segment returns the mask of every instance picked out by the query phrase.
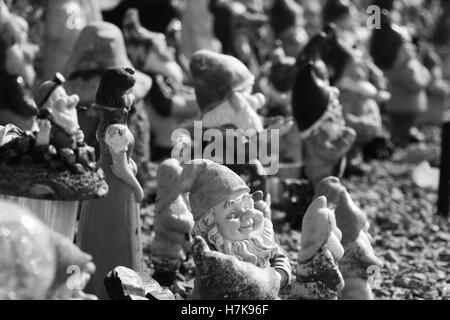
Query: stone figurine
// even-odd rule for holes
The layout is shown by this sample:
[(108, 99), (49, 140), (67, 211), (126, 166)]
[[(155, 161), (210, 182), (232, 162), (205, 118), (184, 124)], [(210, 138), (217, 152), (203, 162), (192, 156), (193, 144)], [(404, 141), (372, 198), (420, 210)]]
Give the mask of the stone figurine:
[(431, 79), (430, 73), (423, 64), (419, 61), (415, 47), (407, 30), (399, 25), (393, 23), (390, 14), (385, 10), (383, 10), (380, 18), (381, 28), (373, 30), (372, 37), (370, 43), (370, 52), (375, 63), (385, 74), (389, 82), (388, 88), (392, 98), (386, 103), (386, 111), (389, 115), (390, 121), (390, 130), (393, 142), (401, 146), (413, 142), (423, 141), (424, 137), (422, 133), (418, 130), (416, 126), (419, 116), (427, 110), (427, 97), (426, 90)]
[[(279, 288), (283, 288), (289, 283), (291, 276), (291, 267), (288, 259), (275, 240), (273, 227), (270, 218), (264, 216), (262, 212), (255, 208), (255, 202), (247, 186), (239, 176), (226, 167), (206, 159), (195, 159), (184, 165), (180, 181), (180, 191), (189, 192), (189, 199), (194, 220), (194, 233), (200, 237), (194, 243), (194, 261), (197, 267), (193, 297), (199, 299), (276, 299)], [(259, 209), (263, 207), (260, 202), (260, 194), (256, 197)]]
[(92, 261), (92, 256), (83, 252), (68, 239), (52, 230), (38, 219), (30, 210), (18, 205), (5, 201), (0, 201), (0, 300), (45, 300), (49, 299), (58, 300), (97, 300), (95, 296), (83, 293), (83, 290), (90, 277), (95, 271), (95, 266)]
[(382, 263), (376, 256), (371, 244), (371, 236), (368, 231), (370, 224), (366, 215), (361, 209), (357, 207), (346, 189), (336, 177), (328, 177), (320, 182), (316, 192), (317, 197), (323, 195), (330, 199), (330, 203), (335, 209), (335, 213), (337, 225), (342, 233), (341, 243), (344, 248), (345, 252), (339, 263), (339, 267), (343, 276), (345, 282), (345, 286), (339, 295), (339, 299), (373, 300), (374, 299), (369, 278), (377, 274)]
[(28, 41), (28, 23), (22, 18), (9, 12), (8, 8), (3, 0), (0, 3), (0, 125), (14, 124), (23, 130), (30, 130), (34, 128), (34, 121), (38, 111), (32, 97), (31, 91), (35, 81), (36, 75), (33, 65), (34, 60), (39, 48)]
[(332, 175), (342, 175), (346, 165), (346, 155), (354, 143), (356, 135), (355, 131), (346, 125), (342, 113), (342, 106), (338, 101), (339, 90), (329, 84), (325, 66), (321, 60), (316, 60), (308, 62), (300, 68), (297, 74), (292, 96), (292, 102), (293, 114), (298, 126), (303, 147), (302, 151), (306, 177), (315, 186), (325, 177)]
[(194, 223), (193, 218), (183, 195), (178, 192), (177, 184), (181, 175), (182, 167), (176, 159), (167, 159), (158, 167), (157, 174), (157, 195), (155, 207), (155, 211), (154, 228), (155, 236), (150, 248), (151, 252), (151, 259), (153, 263), (155, 271), (153, 278), (158, 281), (161, 285), (170, 286), (176, 277), (182, 262), (186, 260), (189, 251), (192, 244), (191, 233)]
[(140, 272), (142, 267), (142, 257), (140, 215), (140, 203), (143, 198), (143, 191), (135, 176), (137, 169), (136, 165), (131, 156), (133, 150), (134, 138), (127, 126), (127, 117), (133, 102), (134, 96), (132, 92), (136, 81), (134, 70), (128, 67), (107, 68), (102, 76), (96, 97), (95, 109), (98, 113), (100, 120), (97, 131), (97, 136), (100, 146), (100, 157), (97, 164), (105, 173), (105, 177), (109, 187), (109, 192), (104, 198), (87, 202), (82, 206), (77, 237), (77, 242), (81, 249), (91, 254), (97, 267), (97, 272), (86, 287), (87, 292), (93, 293), (101, 299), (108, 299), (103, 285), (103, 281), (106, 274), (117, 266), (123, 266)]
[(342, 234), (337, 225), (335, 216), (332, 210), (327, 208), (327, 197), (321, 196), (312, 201), (303, 219), (301, 237), (301, 246), (298, 255), (298, 260), (296, 268), (296, 279), (291, 288), (291, 295), (297, 299), (317, 299), (336, 300), (340, 291), (344, 288), (344, 280), (338, 265), (339, 260), (344, 256), (344, 249), (340, 243)]

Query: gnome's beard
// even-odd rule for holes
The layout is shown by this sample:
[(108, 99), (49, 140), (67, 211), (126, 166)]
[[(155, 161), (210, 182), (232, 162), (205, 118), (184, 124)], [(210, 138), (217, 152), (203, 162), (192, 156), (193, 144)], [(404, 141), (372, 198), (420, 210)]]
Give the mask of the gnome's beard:
[(247, 239), (236, 241), (225, 239), (223, 237), (216, 226), (213, 227), (208, 231), (207, 236), (210, 243), (220, 252), (234, 256), (240, 260), (254, 264), (259, 267), (263, 268), (269, 266), (269, 259), (271, 259), (277, 251), (278, 247), (275, 241), (274, 235), (273, 226), (270, 220), (264, 217), (263, 221), (264, 225), (261, 231), (250, 235)]
[(204, 114), (202, 121), (205, 127), (217, 128), (229, 124), (234, 125), (236, 128), (245, 130), (252, 129), (257, 131), (255, 132), (261, 132), (263, 129), (263, 125), (260, 117), (257, 113), (255, 109), (250, 106), (248, 103), (243, 106), (235, 107), (227, 100), (219, 106)]

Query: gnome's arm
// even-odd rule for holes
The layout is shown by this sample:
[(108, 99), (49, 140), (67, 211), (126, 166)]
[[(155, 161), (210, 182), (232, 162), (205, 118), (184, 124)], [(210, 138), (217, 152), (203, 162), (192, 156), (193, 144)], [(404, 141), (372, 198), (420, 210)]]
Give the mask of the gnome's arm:
[(365, 110), (364, 114), (358, 116), (350, 113), (345, 116), (346, 124), (352, 128), (357, 132), (358, 136), (361, 135), (365, 137), (371, 138), (372, 137), (381, 130), (381, 116), (379, 111), (378, 106), (374, 100), (369, 99), (362, 103), (364, 104), (361, 107)]
[(355, 140), (356, 134), (354, 130), (350, 128), (346, 127), (343, 131), (342, 135), (335, 140), (332, 141), (323, 139), (323, 137), (319, 136), (315, 136), (312, 138), (314, 143), (316, 144), (316, 152), (324, 159), (330, 161), (335, 161), (345, 156), (352, 146)]
[(290, 282), (292, 278), (292, 268), (288, 258), (284, 253), (281, 248), (278, 248), (278, 251), (270, 261), (271, 267), (274, 269), (281, 275), (280, 288), (281, 289), (287, 286)]
[(132, 164), (127, 161), (127, 155), (125, 150), (116, 153), (110, 150), (112, 156), (113, 164), (110, 166), (114, 174), (132, 188), (134, 192), (136, 201), (141, 202), (144, 196), (142, 188), (140, 184), (133, 173), (133, 168)]

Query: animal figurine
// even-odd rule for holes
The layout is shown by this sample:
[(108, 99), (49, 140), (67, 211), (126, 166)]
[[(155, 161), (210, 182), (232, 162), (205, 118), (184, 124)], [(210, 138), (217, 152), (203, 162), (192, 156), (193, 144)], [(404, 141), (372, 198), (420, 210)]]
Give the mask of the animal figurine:
[(101, 299), (109, 299), (103, 284), (105, 275), (111, 270), (118, 266), (123, 266), (140, 272), (142, 267), (142, 247), (140, 235), (140, 203), (143, 198), (143, 191), (135, 176), (137, 169), (136, 165), (131, 156), (133, 150), (134, 138), (127, 126), (127, 117), (133, 102), (133, 96), (132, 89), (136, 82), (134, 70), (128, 67), (116, 67), (106, 69), (102, 76), (96, 97), (96, 103), (94, 107), (98, 112), (100, 120), (97, 132), (100, 148), (100, 157), (97, 164), (104, 172), (110, 190), (104, 198), (88, 201), (82, 206), (77, 237), (77, 243), (81, 249), (93, 255), (97, 268), (97, 272), (86, 287), (86, 291), (95, 294)]
[[(291, 267), (288, 259), (275, 240), (273, 227), (270, 218), (264, 217), (263, 213), (255, 208), (255, 202), (247, 186), (239, 176), (226, 167), (206, 159), (194, 159), (184, 165), (179, 185), (181, 192), (189, 192), (189, 199), (194, 220), (194, 226), (193, 233), (201, 237), (194, 241), (194, 261), (197, 267), (193, 296), (198, 299), (273, 299), (277, 297), (279, 288), (284, 288), (289, 282), (291, 277)], [(211, 251), (207, 249), (208, 245)]]
[(344, 255), (344, 249), (341, 244), (342, 233), (337, 226), (335, 216), (332, 210), (327, 208), (327, 197), (321, 196), (313, 200), (306, 212), (302, 222), (301, 243), (296, 270), (296, 280), (293, 284), (290, 292), (291, 296), (297, 299), (316, 299), (337, 300), (339, 292), (343, 289), (344, 285), (343, 277), (339, 268), (338, 263)]
[(190, 212), (182, 194), (178, 193), (177, 184), (181, 175), (182, 167), (176, 159), (171, 158), (166, 160), (159, 165), (157, 172), (157, 196), (155, 206), (155, 212), (154, 227), (155, 236), (150, 248), (151, 252), (151, 260), (154, 266), (155, 272), (152, 277), (162, 285), (166, 286), (170, 286), (176, 277), (182, 262), (186, 260), (192, 242), (191, 233), (194, 223), (191, 212)]
[(341, 243), (344, 248), (345, 252), (342, 258), (339, 262), (339, 267), (345, 282), (345, 286), (339, 294), (339, 299), (352, 300), (374, 300), (369, 277), (377, 275), (382, 264), (381, 260), (377, 258), (371, 244), (371, 236), (368, 231), (370, 224), (366, 215), (362, 210), (358, 208), (345, 188), (336, 177), (327, 177), (320, 182), (316, 194), (318, 196), (325, 196), (330, 199), (330, 203), (335, 207), (335, 213), (337, 225), (342, 233)]

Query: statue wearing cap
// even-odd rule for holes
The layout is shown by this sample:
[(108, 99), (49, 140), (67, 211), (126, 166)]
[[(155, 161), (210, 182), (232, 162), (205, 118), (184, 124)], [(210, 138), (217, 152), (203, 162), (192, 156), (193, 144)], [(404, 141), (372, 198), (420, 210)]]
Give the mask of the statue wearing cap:
[(66, 148), (75, 149), (76, 145), (84, 143), (84, 135), (78, 123), (77, 109), (76, 108), (79, 101), (78, 95), (74, 94), (69, 96), (66, 92), (63, 86), (65, 79), (60, 73), (56, 73), (53, 79), (41, 83), (37, 88), (35, 92), (35, 100), (39, 110), (38, 118), (37, 122), (40, 130), (37, 134), (37, 143), (41, 145), (48, 144), (53, 144), (57, 149)]
[[(261, 211), (257, 209), (249, 188), (239, 176), (225, 166), (206, 159), (194, 159), (184, 165), (179, 184), (180, 192), (189, 192), (189, 199), (194, 220), (194, 233), (200, 237), (194, 245), (194, 259), (198, 271), (196, 277), (193, 296), (199, 299), (243, 299), (276, 298), (279, 289), (287, 285), (291, 276), (291, 267), (288, 259), (275, 241), (273, 226), (269, 217), (265, 217)], [(259, 292), (261, 296), (251, 296), (255, 283), (248, 279), (242, 283), (236, 281), (248, 267), (274, 286), (269, 291)], [(229, 264), (222, 265), (223, 261), (230, 261), (227, 257), (233, 257), (230, 268), (225, 267)], [(218, 273), (222, 268), (226, 269), (223, 274)], [(214, 252), (211, 257), (210, 250)]]
[(20, 17), (10, 13), (4, 1), (0, 0), (0, 125), (6, 125), (10, 122), (23, 130), (32, 130), (35, 117), (38, 111), (31, 95), (31, 89), (35, 80), (35, 72), (33, 66), (33, 61), (38, 50), (37, 46), (28, 42), (28, 25), (26, 21)]
[(337, 88), (330, 86), (326, 74), (326, 68), (322, 60), (308, 60), (305, 65), (300, 68), (297, 74), (292, 96), (292, 102), (293, 114), (298, 126), (303, 147), (302, 151), (306, 178), (315, 186), (324, 178), (331, 175), (342, 176), (346, 165), (346, 155), (352, 146), (356, 135), (354, 130), (346, 125), (342, 113), (342, 107), (338, 99), (339, 92)]

